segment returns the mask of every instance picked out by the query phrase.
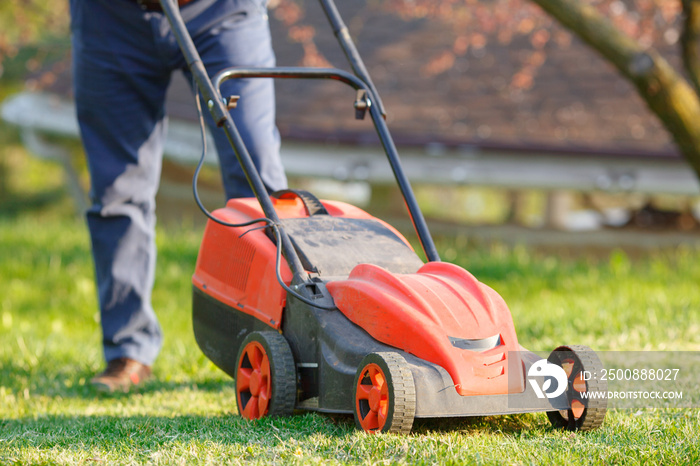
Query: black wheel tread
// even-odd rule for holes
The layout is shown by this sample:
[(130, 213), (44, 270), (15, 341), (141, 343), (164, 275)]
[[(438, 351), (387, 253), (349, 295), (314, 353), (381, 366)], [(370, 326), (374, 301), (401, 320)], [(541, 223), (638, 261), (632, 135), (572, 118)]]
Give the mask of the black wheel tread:
[[(381, 352), (377, 353), (371, 353), (365, 357), (358, 368), (358, 376), (370, 362), (376, 363), (386, 370), (391, 392), (389, 398), (394, 400), (390, 405), (387, 422), (382, 431), (385, 432), (407, 434), (411, 431), (415, 415), (416, 403), (415, 386), (412, 373), (404, 357), (397, 353), (389, 352)], [(361, 425), (356, 421), (359, 429)]]
[(284, 337), (280, 334), (276, 332), (261, 332), (269, 346), (269, 352), (268, 356), (271, 366), (272, 380), (272, 396), (268, 414), (270, 416), (288, 417), (292, 415), (294, 410), (296, 399), (296, 373), (294, 359), (289, 345)]
[(272, 381), (272, 391), (267, 416), (274, 417), (287, 417), (293, 414), (296, 401), (296, 368), (290, 347), (284, 336), (277, 332), (271, 331), (264, 331), (260, 332), (252, 332), (242, 343), (238, 358), (240, 359), (240, 353), (246, 345), (255, 340), (262, 344), (268, 356)]
[[(571, 430), (589, 431), (600, 427), (603, 423), (607, 409), (607, 398), (588, 398), (585, 410), (583, 416), (579, 419), (572, 422), (566, 419), (557, 411), (546, 413), (553, 427)], [(586, 345), (567, 345), (559, 347), (552, 352), (552, 354), (560, 350), (572, 352), (579, 360), (583, 370), (600, 373), (602, 368), (602, 363), (594, 351)], [(600, 380), (595, 379), (586, 381), (588, 392), (603, 392), (607, 391), (607, 382)]]
[(416, 401), (415, 387), (412, 373), (405, 360), (402, 356), (396, 353), (382, 353), (386, 360), (390, 370), (394, 388), (394, 412), (388, 432), (405, 433), (410, 433), (413, 423), (415, 415)]

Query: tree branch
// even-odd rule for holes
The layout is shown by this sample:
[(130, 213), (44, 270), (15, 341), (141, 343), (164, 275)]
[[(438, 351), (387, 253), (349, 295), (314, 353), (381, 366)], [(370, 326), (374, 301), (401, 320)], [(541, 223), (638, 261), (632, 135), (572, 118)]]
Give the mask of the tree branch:
[(684, 17), (682, 33), (680, 37), (680, 41), (683, 63), (697, 94), (700, 95), (700, 49), (697, 42), (700, 38), (700, 1), (696, 0), (681, 0)]
[(615, 66), (622, 75), (632, 82), (647, 105), (671, 134), (682, 153), (700, 178), (700, 98), (685, 78), (681, 75), (661, 56), (653, 49), (647, 50), (634, 40), (620, 31), (591, 5), (580, 0), (532, 0), (570, 31), (589, 45)]

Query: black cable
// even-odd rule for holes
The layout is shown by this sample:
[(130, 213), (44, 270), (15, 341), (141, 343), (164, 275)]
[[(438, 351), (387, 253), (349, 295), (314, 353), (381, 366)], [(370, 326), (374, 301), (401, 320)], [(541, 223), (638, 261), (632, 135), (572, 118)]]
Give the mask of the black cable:
[(205, 123), (199, 95), (196, 85), (193, 82), (193, 88), (195, 95), (195, 101), (199, 119), (202, 148), (202, 152), (193, 176), (192, 186), (194, 198), (200, 210), (211, 220), (224, 226), (233, 227), (243, 227), (262, 222), (269, 224), (273, 223), (271, 219), (265, 218), (255, 219), (245, 223), (237, 224), (226, 222), (214, 216), (209, 212), (203, 204), (199, 196), (197, 187), (199, 175), (203, 165), (207, 152), (207, 145)]
[(199, 93), (195, 84), (193, 82), (193, 87), (198, 115), (202, 145), (202, 153), (193, 176), (192, 186), (194, 198), (200, 210), (204, 213), (206, 217), (215, 222), (224, 226), (238, 228), (249, 226), (258, 223), (263, 223), (274, 230), (274, 234), (276, 245), (276, 256), (275, 271), (277, 280), (283, 289), (289, 294), (308, 305), (325, 310), (335, 310), (339, 309), (335, 305), (331, 306), (320, 305), (301, 295), (290, 288), (283, 280), (281, 274), (281, 265), (282, 253), (280, 226), (270, 219), (265, 217), (238, 224), (226, 222), (216, 217), (208, 211), (202, 202), (199, 196), (197, 187), (199, 174), (203, 165), (207, 152), (206, 132), (204, 118)]

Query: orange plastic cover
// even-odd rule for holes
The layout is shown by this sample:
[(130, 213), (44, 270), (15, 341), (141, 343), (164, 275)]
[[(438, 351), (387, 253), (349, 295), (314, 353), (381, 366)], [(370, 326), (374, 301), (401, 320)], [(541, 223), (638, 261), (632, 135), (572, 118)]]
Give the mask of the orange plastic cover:
[[(263, 223), (241, 228), (226, 227), (210, 220), (206, 226), (193, 277), (193, 285), (218, 301), (252, 316), (276, 329), (280, 327), (287, 294), (279, 284), (275, 274), (276, 246), (264, 232)], [(226, 207), (212, 212), (216, 217), (226, 222), (238, 224), (265, 217), (256, 198), (229, 200)], [(302, 218), (307, 216), (304, 204), (298, 198), (272, 199), (275, 209), (280, 218)], [(334, 201), (321, 201), (330, 215), (349, 218), (375, 218), (362, 210), (346, 203)], [(292, 275), (283, 257), (281, 263), (281, 275), (286, 284), (290, 284)], [(392, 227), (382, 222), (407, 244), (406, 239)]]
[[(329, 282), (327, 287), (339, 309), (351, 320), (379, 341), (404, 350), (420, 358), (442, 366), (451, 376), (459, 395), (520, 393), (524, 388), (524, 378), (522, 373), (507, 375), (509, 351), (515, 352), (520, 350), (509, 309), (504, 301), (497, 293), (460, 267), (450, 263), (432, 262), (424, 265), (414, 274), (393, 274), (377, 266), (362, 264), (354, 268), (347, 280)], [(478, 341), (494, 341), (493, 348), (482, 350), (464, 348)]]

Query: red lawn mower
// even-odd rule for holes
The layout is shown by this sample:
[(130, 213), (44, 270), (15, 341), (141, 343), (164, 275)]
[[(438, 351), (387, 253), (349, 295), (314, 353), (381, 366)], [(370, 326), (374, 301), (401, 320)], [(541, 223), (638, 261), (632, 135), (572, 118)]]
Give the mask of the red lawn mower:
[[(195, 194), (198, 203), (208, 218), (193, 278), (193, 327), (198, 346), (211, 361), (235, 379), (238, 410), (245, 419), (291, 415), (296, 411), (353, 414), (358, 428), (368, 432), (410, 432), (415, 418), (441, 418), (545, 411), (555, 427), (584, 431), (601, 426), (606, 410), (605, 399), (589, 397), (592, 392), (607, 390), (596, 380), (584, 380), (584, 371), (600, 372), (600, 361), (590, 349), (580, 346), (559, 346), (546, 360), (519, 345), (508, 305), (496, 292), (456, 265), (441, 262), (386, 125), (382, 102), (332, 0), (319, 1), (354, 73), (336, 69), (284, 68), (226, 69), (210, 80), (175, 5), (167, 0), (160, 1), (214, 121), (225, 131), (257, 197), (230, 200), (225, 207), (208, 214)], [(221, 96), (220, 83), (236, 78), (331, 79), (355, 89), (354, 109), (359, 119), (369, 112), (400, 189), (427, 261), (423, 261), (394, 227), (347, 203), (319, 199), (307, 192), (293, 189), (268, 194), (230, 116), (237, 97)]]

